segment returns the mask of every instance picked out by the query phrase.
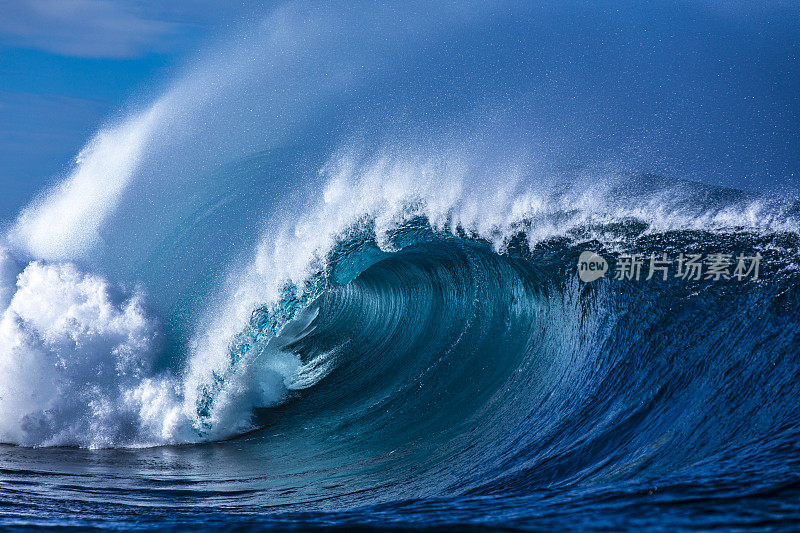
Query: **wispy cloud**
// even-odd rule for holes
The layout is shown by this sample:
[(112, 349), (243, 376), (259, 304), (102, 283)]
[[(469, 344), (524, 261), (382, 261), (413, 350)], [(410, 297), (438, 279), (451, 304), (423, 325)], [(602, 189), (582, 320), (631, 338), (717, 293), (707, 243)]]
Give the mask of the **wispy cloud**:
[(16, 0), (5, 3), (0, 11), (0, 41), (10, 45), (34, 48), (69, 56), (115, 58), (135, 57), (150, 51), (162, 49), (170, 38), (176, 34), (181, 26), (177, 23), (149, 18), (141, 14), (132, 3), (118, 0)]

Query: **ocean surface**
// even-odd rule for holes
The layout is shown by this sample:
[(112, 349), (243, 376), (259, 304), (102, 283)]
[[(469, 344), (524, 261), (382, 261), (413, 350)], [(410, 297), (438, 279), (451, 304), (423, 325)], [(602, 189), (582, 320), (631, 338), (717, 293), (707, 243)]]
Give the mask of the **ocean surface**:
[[(700, 60), (681, 42), (650, 49), (650, 34), (625, 33), (649, 12), (557, 5), (442, 5), (409, 6), (287, 4), (214, 44), (193, 63), (97, 131), (64, 174), (3, 226), (0, 260), (0, 528), (144, 529), (438, 528), (444, 530), (795, 530), (800, 519), (800, 204), (787, 186), (737, 187), (731, 171), (701, 159), (748, 128), (729, 127), (737, 108), (720, 109), (722, 126), (709, 117), (706, 131), (728, 131), (687, 152), (685, 124), (699, 124), (695, 107), (728, 97), (711, 75), (698, 92), (704, 69), (676, 70), (658, 82), (640, 74), (686, 57), (711, 63), (730, 60), (700, 45)], [(607, 275), (589, 282), (579, 279), (579, 258), (587, 250), (608, 261)], [(703, 275), (682, 276), (678, 258), (703, 257)], [(616, 276), (630, 256), (642, 257), (641, 276)], [(684, 5), (684, 29), (713, 24)], [(739, 258), (760, 258), (759, 271), (736, 271)], [(668, 270), (647, 276), (651, 257), (669, 261)], [(608, 44), (598, 18), (622, 28)], [(719, 276), (710, 268), (714, 257), (731, 261)], [(663, 21), (644, 24), (655, 33), (674, 31)], [(797, 117), (796, 96), (782, 117)]]

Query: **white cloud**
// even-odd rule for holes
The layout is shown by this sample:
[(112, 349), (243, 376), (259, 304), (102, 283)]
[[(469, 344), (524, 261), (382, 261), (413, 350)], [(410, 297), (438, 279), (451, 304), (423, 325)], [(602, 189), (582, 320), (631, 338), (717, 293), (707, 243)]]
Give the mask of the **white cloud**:
[(116, 0), (17, 0), (6, 3), (0, 11), (0, 40), (12, 45), (35, 48), (67, 56), (125, 58), (138, 56), (146, 52), (163, 48), (170, 37), (175, 35), (180, 27), (177, 23), (149, 18), (137, 11), (133, 5)]

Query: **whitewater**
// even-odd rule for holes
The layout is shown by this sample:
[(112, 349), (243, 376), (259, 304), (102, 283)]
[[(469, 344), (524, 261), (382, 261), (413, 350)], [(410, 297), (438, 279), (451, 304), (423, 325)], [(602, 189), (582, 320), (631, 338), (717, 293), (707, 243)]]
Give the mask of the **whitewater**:
[[(28, 492), (45, 526), (66, 493), (70, 525), (95, 526), (109, 495), (122, 525), (135, 513), (179, 526), (203, 508), (209, 529), (225, 523), (225, 513), (239, 513), (258, 524), (346, 524), (555, 526), (568, 515), (584, 526), (617, 525), (623, 513), (628, 527), (715, 527), (721, 512), (727, 525), (791, 524), (800, 514), (792, 499), (798, 493), (800, 295), (800, 202), (784, 191), (747, 191), (662, 172), (655, 147), (609, 146), (603, 132), (562, 120), (537, 99), (543, 80), (526, 80), (517, 57), (538, 48), (526, 40), (541, 16), (562, 16), (532, 5), (500, 12), (483, 3), (438, 5), (431, 14), (387, 5), (340, 7), (288, 3), (211, 46), (152, 95), (137, 99), (90, 138), (66, 173), (3, 226), (0, 255), (0, 443), (8, 483)], [(764, 273), (755, 281), (580, 282), (577, 259), (585, 249), (602, 254), (762, 253)], [(498, 24), (519, 39), (521, 51), (495, 36)], [(25, 511), (0, 492), (18, 519)], [(96, 486), (83, 492), (69, 475)]]

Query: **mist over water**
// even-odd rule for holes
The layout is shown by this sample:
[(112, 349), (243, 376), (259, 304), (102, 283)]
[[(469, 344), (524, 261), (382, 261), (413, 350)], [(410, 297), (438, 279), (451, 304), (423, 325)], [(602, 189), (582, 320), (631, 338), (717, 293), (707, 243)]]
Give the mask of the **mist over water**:
[[(796, 489), (798, 337), (797, 321), (798, 205), (791, 192), (799, 106), (761, 78), (772, 63), (762, 59), (746, 70), (733, 59), (748, 46), (771, 58), (796, 28), (777, 23), (772, 40), (760, 39), (763, 20), (795, 12), (781, 4), (743, 16), (732, 7), (674, 4), (654, 13), (636, 6), (411, 2), (402, 5), (288, 3), (243, 26), (188, 65), (147, 101), (105, 125), (86, 143), (68, 174), (8, 222), (0, 250), (0, 442), (28, 447), (73, 447), (97, 450), (43, 450), (37, 461), (54, 461), (57, 477), (91, 457), (103, 490), (116, 491), (125, 505), (173, 509), (176, 521), (197, 504), (247, 514), (274, 507), (282, 512), (315, 512), (346, 524), (361, 507), (389, 522), (528, 524), (532, 516), (597, 515), (614, 524), (625, 494), (652, 497), (651, 486), (667, 487), (646, 503), (687, 527), (669, 503), (697, 490), (721, 498), (715, 513), (729, 513), (730, 523), (797, 517), (797, 506), (779, 507)], [(744, 283), (579, 283), (574, 265), (584, 249), (600, 253), (762, 253), (763, 278)], [(760, 492), (776, 497), (748, 518), (725, 505)], [(43, 517), (59, 492), (32, 490)], [(15, 473), (28, 461), (17, 450), (5, 459)], [(119, 461), (125, 488), (102, 472)], [(147, 484), (166, 470), (165, 497)], [(785, 68), (789, 84), (800, 78), (794, 64)]]

